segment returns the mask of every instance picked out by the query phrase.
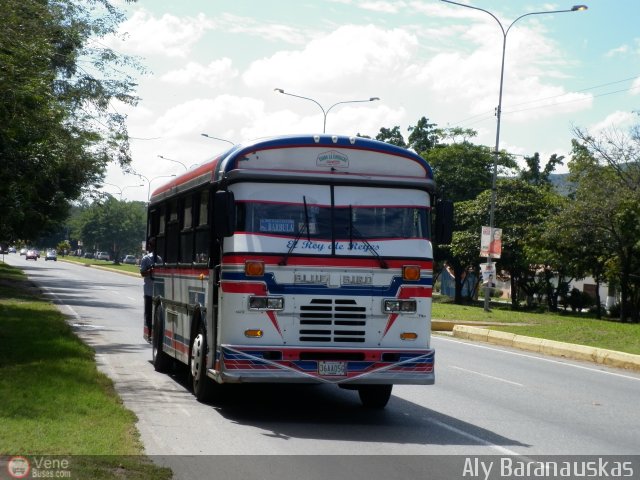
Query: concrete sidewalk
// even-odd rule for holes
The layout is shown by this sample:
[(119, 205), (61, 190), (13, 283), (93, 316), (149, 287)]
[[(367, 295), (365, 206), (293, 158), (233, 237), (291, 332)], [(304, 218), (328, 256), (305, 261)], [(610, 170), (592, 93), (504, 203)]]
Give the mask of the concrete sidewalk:
[[(594, 347), (573, 344), (525, 336), (468, 325), (456, 324), (451, 329), (454, 337), (468, 340), (484, 342), (497, 345), (510, 347), (532, 352), (577, 360), (587, 361), (611, 367), (640, 371), (640, 355), (631, 354)], [(433, 331), (444, 331), (449, 329), (437, 324)]]

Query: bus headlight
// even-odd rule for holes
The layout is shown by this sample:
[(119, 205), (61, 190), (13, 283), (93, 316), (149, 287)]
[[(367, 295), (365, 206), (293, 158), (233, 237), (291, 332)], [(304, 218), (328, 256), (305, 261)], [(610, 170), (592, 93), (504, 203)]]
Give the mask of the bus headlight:
[(284, 309), (284, 298), (282, 297), (249, 296), (249, 310), (258, 311), (280, 311)]
[(417, 310), (417, 303), (415, 299), (383, 299), (383, 312), (388, 314), (395, 313), (415, 313)]

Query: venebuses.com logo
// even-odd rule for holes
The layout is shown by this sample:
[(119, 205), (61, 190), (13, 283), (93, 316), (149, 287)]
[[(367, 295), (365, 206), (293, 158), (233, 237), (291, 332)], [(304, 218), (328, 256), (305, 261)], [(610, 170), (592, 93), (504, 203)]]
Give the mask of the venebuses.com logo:
[(70, 469), (71, 461), (67, 458), (36, 457), (14, 456), (7, 459), (6, 468), (9, 478), (15, 479), (34, 478), (71, 478), (72, 476)]
[(7, 470), (9, 474), (12, 478), (20, 479), (25, 478), (29, 475), (31, 468), (29, 461), (24, 457), (20, 456), (16, 456), (9, 459), (7, 466)]

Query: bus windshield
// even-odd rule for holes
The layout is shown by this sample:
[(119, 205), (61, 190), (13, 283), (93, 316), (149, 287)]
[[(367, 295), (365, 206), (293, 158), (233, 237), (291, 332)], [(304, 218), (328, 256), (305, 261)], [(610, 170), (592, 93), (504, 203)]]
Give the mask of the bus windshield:
[(361, 237), (368, 240), (385, 239), (425, 239), (429, 237), (426, 207), (410, 206), (364, 206), (358, 205), (336, 206), (308, 204), (301, 198), (300, 203), (292, 204), (256, 202), (252, 201), (238, 202), (238, 220), (237, 231), (266, 235), (273, 235), (289, 237), (301, 236), (319, 240), (335, 240), (348, 241)]

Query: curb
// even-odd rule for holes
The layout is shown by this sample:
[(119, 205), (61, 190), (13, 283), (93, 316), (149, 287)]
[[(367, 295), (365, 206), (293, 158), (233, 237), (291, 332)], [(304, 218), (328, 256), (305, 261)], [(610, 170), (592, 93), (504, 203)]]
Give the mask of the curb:
[(92, 268), (122, 274), (142, 279), (140, 273), (132, 272), (125, 271), (112, 268), (107, 267), (109, 266), (90, 265), (86, 265)]
[(527, 351), (577, 360), (587, 361), (611, 367), (640, 371), (640, 355), (631, 354), (594, 347), (579, 345), (519, 335), (511, 333), (457, 324), (452, 328), (453, 336), (458, 338), (475, 341), (480, 341), (497, 345), (516, 348)]
[(130, 272), (122, 270), (111, 268), (107, 265), (102, 266), (98, 265), (87, 264), (80, 262), (74, 262), (73, 260), (61, 259), (59, 257), (59, 260), (78, 265), (84, 266), (89, 268), (93, 268), (101, 270), (113, 272), (122, 274), (138, 278), (142, 278), (139, 273), (135, 272)]

